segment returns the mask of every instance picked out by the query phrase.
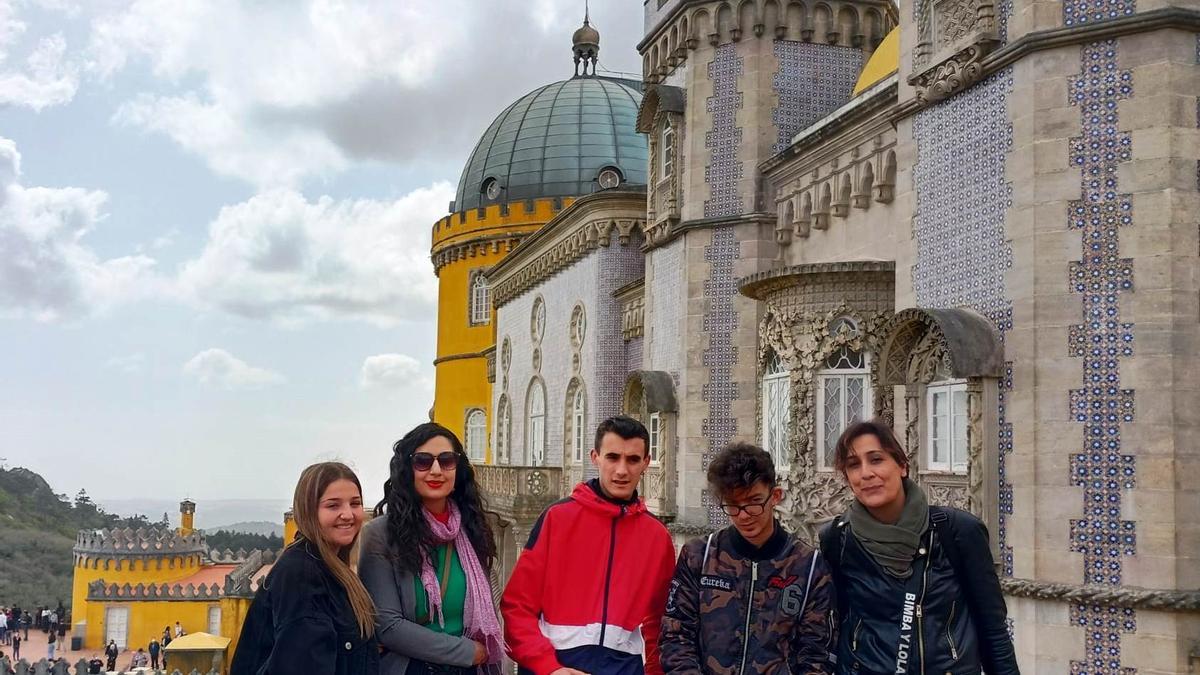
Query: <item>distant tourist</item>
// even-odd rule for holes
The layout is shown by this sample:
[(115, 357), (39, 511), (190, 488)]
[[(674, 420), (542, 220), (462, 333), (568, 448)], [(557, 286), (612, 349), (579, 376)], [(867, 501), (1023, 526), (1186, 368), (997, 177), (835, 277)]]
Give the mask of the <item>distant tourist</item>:
[(48, 660), (53, 661), (55, 658), (55, 653), (57, 645), (57, 637), (55, 631), (48, 632), (47, 645)]
[(119, 653), (119, 649), (114, 640), (110, 640), (105, 649), (105, 654), (107, 662), (107, 671), (116, 671), (116, 663)]
[(293, 510), (299, 537), (285, 549), (266, 576), (247, 613), (230, 670), (231, 675), (257, 675), (261, 673), (304, 673), (308, 675), (331, 675), (345, 673), (372, 675), (378, 672), (379, 648), (374, 636), (374, 606), (365, 588), (348, 562), (364, 520), (361, 485), (354, 472), (342, 463), (328, 462), (311, 465), (303, 471), (294, 493)]
[(28, 635), (30, 627), (33, 621), (32, 617), (29, 611), (27, 609), (23, 614), (21, 626), (25, 639), (28, 640)]
[(162, 663), (164, 670), (167, 666), (167, 658), (166, 648), (172, 641), (171, 633), (169, 627), (164, 627), (161, 643), (162, 649)]
[(87, 663), (88, 668), (87, 672), (91, 675), (96, 675), (104, 672), (104, 664), (95, 653)]
[(841, 672), (870, 673), (910, 672), (918, 655), (923, 672), (986, 673), (990, 675), (1017, 675), (1019, 671), (1007, 626), (1006, 606), (994, 566), (986, 527), (977, 517), (957, 509), (929, 505), (923, 489), (909, 477), (910, 462), (889, 426), (877, 420), (853, 424), (844, 431), (836, 445), (834, 463), (855, 496), (846, 512), (821, 531), (820, 547), (834, 574), (840, 604), (837, 615), (841, 623), (837, 660)]
[(152, 638), (148, 646), (148, 651), (151, 662), (151, 667), (156, 670), (159, 669), (160, 653), (162, 648), (157, 639)]
[(8, 609), (0, 609), (0, 643), (7, 645), (10, 643), (9, 636), (9, 626)]
[(22, 636), (18, 631), (14, 629), (11, 636), (11, 642), (13, 653), (13, 658), (15, 662), (20, 659), (20, 649), (22, 641)]
[(174, 634), (175, 638), (181, 637), (186, 634), (181, 625), (179, 621), (176, 621), (174, 627)]
[(140, 647), (134, 654), (131, 659), (130, 668), (146, 668), (149, 664), (149, 657), (145, 651)]
[(499, 672), (503, 657), (502, 636), (489, 577), (496, 559), (496, 544), (486, 518), (474, 470), (458, 438), (448, 429), (432, 422), (417, 426), (394, 445), (384, 499), (376, 508), (376, 516), (364, 529), (358, 573), (377, 606), (376, 632), (384, 651), (380, 671), (386, 675), (466, 674), (475, 672), (474, 666), (485, 666), (480, 672)]
[(509, 656), (523, 668), (542, 675), (558, 670), (611, 675), (662, 674), (658, 645), (662, 617), (675, 564), (675, 553), (670, 533), (649, 511), (635, 489), (649, 462), (649, 433), (641, 421), (618, 415), (599, 424), (590, 457), (600, 477), (577, 485), (569, 498), (551, 505), (539, 516), (517, 561), (501, 601)]

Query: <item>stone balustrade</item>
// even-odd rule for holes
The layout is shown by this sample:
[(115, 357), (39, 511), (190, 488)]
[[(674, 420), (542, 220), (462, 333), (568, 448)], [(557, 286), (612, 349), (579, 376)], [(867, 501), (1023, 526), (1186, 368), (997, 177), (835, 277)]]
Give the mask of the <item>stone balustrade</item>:
[[(57, 659), (52, 663), (44, 659), (31, 663), (23, 659), (13, 663), (6, 657), (0, 657), (0, 673), (15, 673), (15, 675), (85, 675), (88, 671), (87, 661), (80, 659), (73, 667), (64, 659)], [(171, 671), (165, 670), (153, 670), (149, 668), (139, 668), (131, 671), (121, 670), (115, 671), (120, 675), (133, 674), (144, 675), (220, 675), (219, 671), (214, 669), (205, 674), (193, 668), (188, 674), (177, 669)]]
[(562, 497), (562, 469), (558, 467), (509, 466), (499, 465), (476, 465), (475, 470), (477, 479), (487, 498), (489, 509), (508, 519), (520, 522), (532, 522), (548, 506)]
[(220, 599), (223, 594), (223, 586), (217, 583), (195, 585), (190, 583), (185, 585), (164, 583), (160, 584), (106, 584), (101, 580), (88, 584), (87, 601), (109, 601), (113, 600), (130, 601), (188, 601), (200, 599)]

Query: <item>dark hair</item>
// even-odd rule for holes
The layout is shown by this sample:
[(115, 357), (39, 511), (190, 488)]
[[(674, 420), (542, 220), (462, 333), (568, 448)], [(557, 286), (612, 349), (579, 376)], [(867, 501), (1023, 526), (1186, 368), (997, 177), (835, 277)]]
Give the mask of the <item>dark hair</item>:
[(904, 469), (908, 466), (909, 461), (902, 447), (888, 424), (878, 419), (873, 419), (868, 421), (859, 421), (846, 428), (838, 440), (836, 445), (834, 463), (835, 469), (845, 475), (849, 458), (852, 454), (852, 442), (861, 436), (873, 435), (879, 440), (882, 450), (890, 456)]
[(650, 439), (648, 430), (641, 422), (628, 416), (618, 415), (609, 418), (600, 423), (596, 430), (593, 449), (599, 452), (603, 437), (609, 433), (613, 433), (626, 440), (637, 438), (643, 439), (644, 445), (643, 459), (649, 454)]
[(744, 442), (735, 442), (728, 445), (713, 458), (707, 470), (707, 478), (710, 489), (723, 498), (738, 490), (748, 489), (761, 482), (773, 489), (776, 485), (776, 471), (770, 454), (758, 446)]
[(394, 444), (390, 468), (390, 478), (384, 483), (384, 497), (374, 509), (375, 516), (387, 514), (388, 541), (392, 556), (401, 571), (419, 575), (422, 563), (422, 552), (432, 560), (437, 544), (423, 513), (423, 504), (415, 489), (412, 456), (426, 442), (438, 436), (447, 438), (458, 457), (454, 488), (449, 497), (458, 507), (462, 524), (477, 556), (487, 571), (491, 570), (497, 554), (494, 536), (485, 514), (485, 502), (475, 478), (474, 470), (457, 435), (437, 423), (429, 422), (418, 425)]

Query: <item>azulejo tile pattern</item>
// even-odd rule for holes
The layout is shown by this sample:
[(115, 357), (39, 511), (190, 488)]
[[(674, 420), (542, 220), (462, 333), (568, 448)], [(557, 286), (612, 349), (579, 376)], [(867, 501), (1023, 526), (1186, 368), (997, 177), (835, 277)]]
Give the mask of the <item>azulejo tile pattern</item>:
[(863, 52), (856, 48), (786, 40), (774, 40), (773, 51), (780, 65), (774, 76), (773, 87), (779, 101), (772, 115), (772, 120), (778, 131), (777, 141), (772, 148), (772, 153), (778, 153), (789, 146), (795, 135), (832, 112), (849, 99), (863, 65)]
[[(703, 466), (706, 470), (713, 456), (737, 434), (737, 420), (733, 417), (732, 404), (737, 397), (738, 388), (733, 379), (733, 371), (738, 361), (738, 351), (733, 339), (738, 321), (738, 314), (734, 307), (734, 297), (737, 293), (737, 285), (734, 273), (734, 263), (739, 256), (740, 247), (732, 227), (720, 227), (712, 230), (711, 243), (704, 248), (704, 259), (710, 266), (709, 276), (704, 285), (705, 311), (702, 328), (708, 339), (708, 345), (702, 352), (702, 365), (710, 370), (708, 381), (702, 388), (702, 400), (707, 404), (708, 414), (702, 422), (702, 434), (708, 441), (708, 447), (703, 457)], [(718, 504), (706, 489), (703, 501), (711, 525), (720, 525), (728, 521)]]
[[(1082, 298), (1083, 323), (1069, 327), (1068, 355), (1083, 360), (1081, 388), (1069, 391), (1071, 418), (1084, 426), (1084, 449), (1071, 457), (1071, 481), (1084, 491), (1083, 517), (1071, 521), (1071, 549), (1083, 554), (1085, 583), (1121, 585), (1123, 559), (1136, 553), (1136, 523), (1121, 519), (1122, 493), (1136, 486), (1135, 457), (1122, 447), (1122, 425), (1134, 422), (1135, 391), (1121, 387), (1120, 362), (1134, 354), (1133, 324), (1121, 321), (1120, 296), (1133, 290), (1133, 261), (1119, 257), (1120, 228), (1133, 225), (1131, 196), (1119, 192), (1117, 166), (1131, 158), (1130, 134), (1119, 131), (1118, 102), (1132, 96), (1132, 72), (1118, 69), (1118, 42), (1111, 40), (1086, 45), (1081, 49), (1082, 72), (1069, 83), (1069, 102), (1081, 111), (1081, 135), (1070, 140), (1070, 162), (1082, 172), (1082, 198), (1069, 204), (1068, 227), (1082, 233), (1082, 259), (1069, 263), (1068, 280), (1070, 291)], [(1072, 619), (1085, 630), (1085, 660), (1071, 662), (1072, 673), (1132, 673), (1136, 669), (1122, 667), (1120, 634), (1136, 631), (1134, 611), (1082, 605), (1072, 607)]]
[(744, 202), (739, 187), (743, 172), (742, 163), (738, 156), (743, 134), (736, 120), (737, 111), (743, 107), (743, 96), (737, 89), (739, 76), (743, 73), (743, 59), (737, 55), (736, 44), (730, 43), (716, 47), (713, 61), (708, 64), (708, 75), (713, 87), (713, 95), (706, 100), (706, 109), (713, 121), (712, 129), (705, 134), (705, 146), (710, 152), (710, 162), (705, 169), (705, 182), (710, 188), (710, 198), (704, 202), (704, 217), (714, 217), (736, 215), (744, 211)]
[(677, 386), (683, 361), (682, 348), (684, 337), (682, 333), (683, 311), (687, 304), (683, 294), (686, 287), (683, 256), (684, 240), (682, 236), (663, 246), (651, 250), (648, 254), (647, 268), (652, 269), (651, 281), (648, 285), (648, 299), (651, 304), (646, 315), (649, 343), (647, 351), (648, 369), (670, 372)]
[(1136, 11), (1136, 0), (1066, 0), (1063, 4), (1063, 13), (1064, 25), (1068, 27), (1078, 25), (1094, 23), (1130, 15)]
[[(1014, 84), (1011, 67), (998, 72), (967, 91), (917, 114), (914, 130), (918, 153), (913, 171), (916, 200), (914, 223), (916, 261), (911, 272), (918, 306), (933, 308), (969, 306), (989, 318), (999, 329), (1002, 339), (1012, 328), (1012, 302), (1005, 294), (1005, 275), (1013, 266), (1013, 254), (1004, 227), (1005, 214), (1012, 202), (1012, 184), (1005, 179), (1005, 163), (1012, 146), (1012, 127), (1006, 106)], [(1007, 476), (1007, 458), (1013, 449), (1012, 423), (1008, 417), (1008, 401), (1013, 388), (1012, 363), (1007, 361), (999, 388), (999, 524), (1000, 560), (1005, 576), (1013, 575), (1013, 551), (1007, 540), (1007, 522), (1013, 511), (1013, 488)]]

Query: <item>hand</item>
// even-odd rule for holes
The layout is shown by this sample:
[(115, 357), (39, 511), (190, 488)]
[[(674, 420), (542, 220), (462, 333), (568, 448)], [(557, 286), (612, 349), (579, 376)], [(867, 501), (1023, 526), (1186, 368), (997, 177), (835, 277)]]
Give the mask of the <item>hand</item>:
[(489, 654), (486, 647), (481, 642), (475, 641), (475, 650), (473, 662), (473, 665), (481, 665), (487, 662)]
[(583, 671), (578, 670), (570, 668), (562, 667), (552, 672), (551, 675), (591, 675)]

